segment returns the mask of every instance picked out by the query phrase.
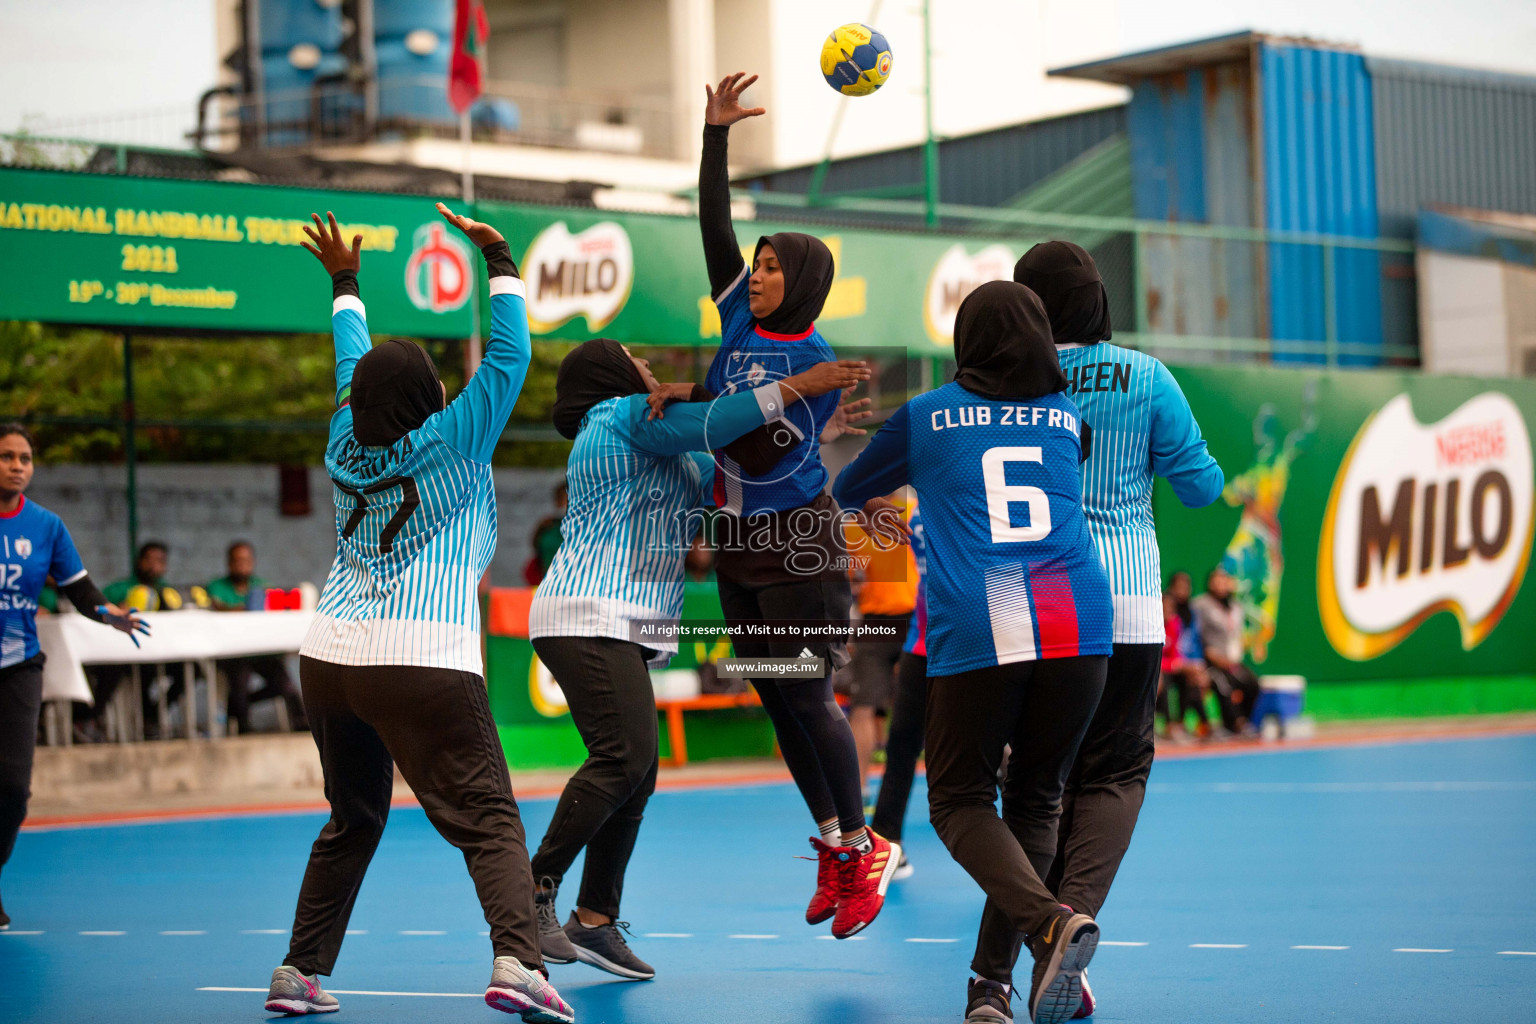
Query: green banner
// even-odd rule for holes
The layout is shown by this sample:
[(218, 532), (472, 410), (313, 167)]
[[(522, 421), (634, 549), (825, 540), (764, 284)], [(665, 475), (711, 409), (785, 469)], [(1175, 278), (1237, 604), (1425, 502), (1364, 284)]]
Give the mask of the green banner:
[(1531, 423), (1536, 423), (1536, 382), (1381, 372), (1323, 372), (1175, 367), (1177, 377), (1228, 480), (1223, 500), (1205, 510), (1185, 510), (1161, 481), (1155, 495), (1163, 574), (1185, 569), (1201, 591), (1206, 570), (1221, 564), (1238, 579), (1251, 659), (1260, 673), (1292, 673), (1323, 681), (1536, 674), (1536, 586), (1526, 581), (1534, 527)]
[(362, 287), (372, 331), (420, 337), (465, 337), (471, 329), (469, 277), (473, 248), (438, 217), (431, 199), (293, 189), (250, 185), (7, 169), (0, 174), (0, 319), (131, 327), (256, 332), (327, 332), (331, 309), (326, 277), (314, 258), (300, 247), (310, 212), (334, 211), (348, 240), (356, 233), (364, 236)]

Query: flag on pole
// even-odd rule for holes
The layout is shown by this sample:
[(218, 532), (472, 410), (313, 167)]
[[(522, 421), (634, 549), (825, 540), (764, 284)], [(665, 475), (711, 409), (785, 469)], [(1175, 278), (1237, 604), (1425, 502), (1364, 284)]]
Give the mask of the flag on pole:
[(484, 75), (483, 62), (489, 30), (482, 0), (456, 0), (454, 43), (449, 72), (448, 95), (450, 104), (456, 113), (463, 114), (482, 92)]

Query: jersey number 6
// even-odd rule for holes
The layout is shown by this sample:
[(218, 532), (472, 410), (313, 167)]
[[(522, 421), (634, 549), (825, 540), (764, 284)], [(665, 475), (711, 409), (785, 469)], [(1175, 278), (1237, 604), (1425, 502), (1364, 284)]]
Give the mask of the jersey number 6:
[[(992, 543), (1034, 542), (1044, 539), (1051, 531), (1052, 526), (1048, 496), (1041, 488), (1025, 485), (1011, 485), (1006, 482), (1006, 467), (1008, 463), (1026, 462), (1043, 463), (1042, 448), (1037, 446), (1014, 447), (1005, 446), (988, 449), (981, 457)], [(1016, 503), (1028, 503), (1029, 526), (1013, 526), (1009, 506)]]
[(403, 490), (400, 506), (379, 533), (379, 552), (386, 555), (392, 551), (395, 539), (420, 503), (418, 487), (414, 479), (408, 476), (386, 478), (359, 491), (332, 479), (337, 488), (354, 497), (358, 502), (340, 531), (343, 538), (350, 538), (361, 523), (369, 509), (367, 496), (380, 493), (398, 486)]

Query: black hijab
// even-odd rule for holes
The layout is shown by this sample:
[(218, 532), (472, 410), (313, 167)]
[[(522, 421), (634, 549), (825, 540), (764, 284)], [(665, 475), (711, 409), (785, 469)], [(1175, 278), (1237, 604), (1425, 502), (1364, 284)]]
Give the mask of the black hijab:
[(444, 408), (443, 387), (431, 358), (418, 344), (401, 339), (392, 339), (373, 348), (358, 360), (352, 377), (350, 403), (353, 414), (353, 431), (358, 443), (367, 446), (389, 446), (411, 431), (420, 427), (430, 416)]
[(792, 232), (783, 232), (759, 238), (754, 255), (754, 265), (763, 245), (769, 245), (774, 249), (784, 278), (784, 295), (780, 306), (758, 322), (762, 329), (772, 333), (791, 335), (807, 332), (821, 313), (835, 274), (834, 260), (825, 243), (811, 235)]
[(611, 339), (599, 338), (587, 341), (572, 350), (562, 361), (557, 371), (556, 398), (552, 410), (553, 423), (560, 434), (567, 439), (575, 439), (585, 416), (594, 406), (609, 399), (639, 393), (648, 393), (648, 388), (635, 365), (620, 343)]
[(967, 296), (957, 311), (954, 334), (955, 352), (958, 368), (955, 380), (969, 391), (987, 398), (1029, 400), (1064, 390), (1069, 384), (1060, 367), (1045, 308), (1038, 296), (1028, 288), (1013, 282), (995, 281), (980, 285)]
[(1074, 243), (1063, 241), (1048, 241), (1034, 246), (1019, 260), (1014, 269), (1014, 281), (1031, 289), (1039, 296), (1048, 312), (1055, 344), (1094, 343), (1111, 338), (1111, 324), (1106, 291), (1094, 261), (1087, 251)]

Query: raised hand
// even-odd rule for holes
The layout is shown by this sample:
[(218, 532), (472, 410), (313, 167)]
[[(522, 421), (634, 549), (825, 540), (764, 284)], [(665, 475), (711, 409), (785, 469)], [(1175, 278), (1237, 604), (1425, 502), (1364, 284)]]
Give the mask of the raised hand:
[(706, 83), (707, 104), (706, 109), (706, 123), (713, 125), (729, 126), (748, 117), (764, 115), (766, 111), (763, 107), (745, 108), (741, 106), (740, 99), (745, 90), (757, 81), (758, 75), (746, 76), (745, 71), (725, 76), (714, 90)]
[(344, 241), (333, 213), (327, 211), (327, 223), (323, 223), (317, 214), (311, 213), (316, 227), (303, 226), (303, 230), (315, 244), (304, 242), (299, 243), (318, 258), (329, 274), (333, 275), (344, 270), (356, 272), (360, 269), (360, 253), (363, 235), (358, 234), (353, 237), (350, 250)]
[(839, 360), (819, 363), (780, 382), (786, 402), (802, 398), (817, 397), (835, 391), (850, 390), (860, 383), (869, 379), (872, 375), (867, 363), (857, 360)]
[(692, 382), (674, 382), (661, 384), (648, 395), (647, 402), (650, 408), (646, 419), (651, 420), (664, 418), (664, 408), (673, 402), (688, 401), (695, 386)]
[(843, 436), (854, 436), (865, 435), (868, 431), (851, 425), (869, 419), (875, 414), (869, 408), (870, 398), (851, 400), (853, 388), (849, 388), (845, 392), (843, 401), (828, 421), (819, 438), (820, 443), (828, 444)]
[(496, 229), (489, 225), (452, 212), (443, 203), (437, 202), (436, 208), (445, 220), (466, 235), (478, 249), (495, 242), (504, 241), (503, 235)]
[(870, 536), (885, 546), (885, 550), (901, 545), (910, 545), (911, 527), (902, 517), (901, 509), (884, 496), (869, 499), (854, 521)]

